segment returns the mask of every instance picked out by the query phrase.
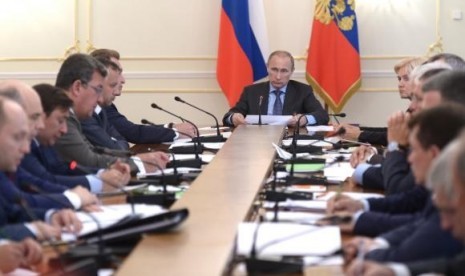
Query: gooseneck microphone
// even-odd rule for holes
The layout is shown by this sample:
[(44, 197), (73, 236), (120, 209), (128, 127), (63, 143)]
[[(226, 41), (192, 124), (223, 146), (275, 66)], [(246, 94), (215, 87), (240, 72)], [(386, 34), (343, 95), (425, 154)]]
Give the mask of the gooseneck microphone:
[(143, 124), (155, 126), (156, 124), (146, 119), (141, 119), (141, 123)]
[(201, 142), (223, 142), (227, 140), (222, 136), (220, 132), (219, 123), (216, 117), (211, 113), (194, 105), (183, 100), (180, 97), (176, 96), (174, 97), (175, 101), (177, 101), (183, 103), (196, 109), (214, 118), (217, 132), (217, 135), (215, 136), (211, 136), (201, 137)]
[(340, 125), (340, 123), (337, 118), (338, 117), (342, 118), (346, 117), (346, 113), (332, 113), (328, 114), (328, 115), (334, 118), (338, 125), (339, 123)]
[[(198, 128), (194, 123), (186, 119), (167, 110), (162, 108), (156, 104), (152, 102), (151, 106), (152, 108), (157, 109), (158, 109), (175, 117), (192, 125), (195, 129), (197, 136), (196, 142), (194, 138), (192, 140), (194, 144), (193, 150), (194, 151), (190, 150), (187, 152), (178, 152), (181, 153), (202, 153), (203, 151), (203, 147), (200, 140), (200, 136)], [(184, 146), (183, 146), (182, 148), (188, 148)]]

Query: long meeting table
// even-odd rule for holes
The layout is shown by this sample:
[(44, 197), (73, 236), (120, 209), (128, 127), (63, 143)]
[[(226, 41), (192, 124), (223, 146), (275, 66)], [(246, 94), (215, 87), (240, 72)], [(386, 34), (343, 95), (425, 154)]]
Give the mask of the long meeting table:
[(262, 187), (265, 180), (272, 168), (275, 152), (272, 143), (279, 144), (285, 132), (284, 126), (267, 126), (244, 125), (236, 128), (231, 136), (212, 161), (195, 180), (187, 192), (170, 209), (188, 208), (190, 217), (177, 229), (168, 233), (146, 235), (126, 259), (116, 275), (200, 275), (204, 276), (224, 274), (228, 263), (233, 256), (233, 251), (238, 224), (246, 220), (250, 217), (254, 201)]

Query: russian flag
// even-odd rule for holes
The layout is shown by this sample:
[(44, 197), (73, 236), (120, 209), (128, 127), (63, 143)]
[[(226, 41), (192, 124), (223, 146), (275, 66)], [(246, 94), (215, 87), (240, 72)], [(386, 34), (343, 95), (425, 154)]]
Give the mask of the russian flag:
[(265, 17), (262, 0), (222, 0), (222, 6), (220, 20), (220, 26), (219, 43), (217, 65), (217, 80), (228, 101), (231, 107), (236, 104), (244, 87), (267, 76), (266, 61), (268, 54), (268, 40), (265, 23)]

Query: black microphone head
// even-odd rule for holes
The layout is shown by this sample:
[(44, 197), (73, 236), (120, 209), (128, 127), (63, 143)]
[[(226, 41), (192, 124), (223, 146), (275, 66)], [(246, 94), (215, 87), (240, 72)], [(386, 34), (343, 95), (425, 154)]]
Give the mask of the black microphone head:
[(148, 125), (152, 125), (154, 124), (146, 119), (141, 119), (141, 123), (144, 124)]
[(346, 117), (346, 113), (342, 113), (338, 114), (338, 116), (343, 118)]
[(175, 101), (176, 101), (184, 103), (184, 102), (180, 97), (176, 96), (174, 97)]
[(157, 104), (153, 103), (152, 102), (151, 107), (156, 109), (160, 109), (160, 108)]

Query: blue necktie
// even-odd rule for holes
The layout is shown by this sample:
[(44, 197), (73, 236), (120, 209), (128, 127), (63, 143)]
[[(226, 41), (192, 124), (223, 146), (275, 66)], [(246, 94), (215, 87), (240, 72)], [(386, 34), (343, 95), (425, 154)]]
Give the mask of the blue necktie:
[(273, 115), (282, 115), (282, 111), (283, 107), (282, 102), (280, 96), (283, 92), (278, 90), (276, 90), (272, 92), (276, 95), (276, 99), (274, 103), (273, 110)]

